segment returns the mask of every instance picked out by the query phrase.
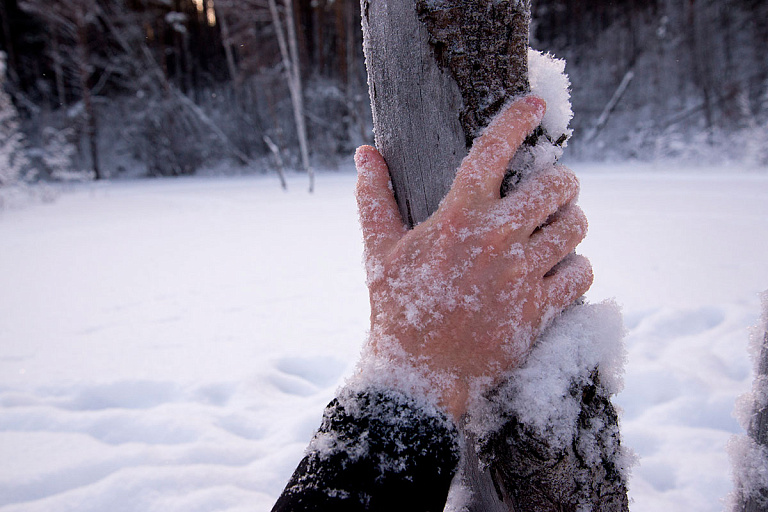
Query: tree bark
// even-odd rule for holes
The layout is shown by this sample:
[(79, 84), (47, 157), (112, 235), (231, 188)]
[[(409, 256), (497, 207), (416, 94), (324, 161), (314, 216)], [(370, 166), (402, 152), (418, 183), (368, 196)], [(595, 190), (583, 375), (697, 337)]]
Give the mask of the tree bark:
[[(748, 433), (755, 443), (761, 447), (768, 450), (768, 404), (763, 403), (760, 407), (756, 407)], [(743, 509), (744, 512), (764, 512), (768, 511), (768, 489), (764, 488), (759, 491), (758, 495), (753, 495), (746, 497)], [(763, 342), (759, 356), (758, 373), (755, 377), (756, 381), (763, 380), (768, 380), (768, 330), (763, 334)]]
[[(527, 75), (528, 29), (530, 18), (530, 0), (446, 0), (439, 2), (420, 0), (361, 0), (365, 52), (376, 142), (389, 167), (395, 194), (403, 218), (411, 227), (429, 217), (450, 188), (456, 170), (478, 133), (510, 99), (529, 90)], [(594, 510), (610, 512), (628, 510), (626, 483), (615, 459), (620, 455), (617, 418), (608, 393), (601, 387), (597, 368), (589, 370), (584, 381), (592, 384), (574, 388), (571, 395), (581, 406), (580, 424), (601, 420), (606, 427), (590, 448), (600, 453), (599, 465), (586, 463), (581, 450), (591, 440), (578, 438), (564, 450), (550, 449), (546, 438), (513, 417), (505, 418), (506, 425), (489, 439), (478, 442), (470, 437), (462, 468), (464, 480), (474, 491), (468, 510), (480, 512), (508, 511), (521, 512)], [(589, 435), (578, 424), (574, 430)]]
[(454, 1), (437, 4), (419, 0), (384, 2), (380, 0), (362, 0), (364, 44), (377, 145), (390, 166), (395, 192), (403, 218), (412, 226), (428, 218), (448, 191), (456, 169), (477, 134), (511, 97), (528, 91), (527, 72), (527, 34), (530, 10), (526, 2), (495, 2), (490, 0)]

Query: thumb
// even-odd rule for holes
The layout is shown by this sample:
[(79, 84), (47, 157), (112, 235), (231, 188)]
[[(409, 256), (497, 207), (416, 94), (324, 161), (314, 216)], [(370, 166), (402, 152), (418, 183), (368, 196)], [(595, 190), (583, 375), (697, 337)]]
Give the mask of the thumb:
[(356, 196), (361, 226), (365, 244), (366, 252), (374, 256), (381, 256), (401, 238), (406, 230), (395, 200), (387, 165), (380, 153), (374, 148), (370, 146), (360, 146), (355, 155), (355, 162), (358, 173), (356, 189)]

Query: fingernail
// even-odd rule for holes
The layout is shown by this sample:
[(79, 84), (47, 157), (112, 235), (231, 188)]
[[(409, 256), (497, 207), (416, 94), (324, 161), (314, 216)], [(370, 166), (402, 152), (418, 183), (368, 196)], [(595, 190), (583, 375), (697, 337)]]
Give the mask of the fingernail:
[(354, 160), (358, 173), (362, 172), (366, 166), (368, 162), (369, 158), (368, 150), (369, 146), (361, 146), (357, 148), (355, 153)]
[(539, 117), (543, 117), (543, 116), (546, 111), (546, 102), (541, 98), (537, 96), (533, 95), (526, 96), (524, 101), (531, 106), (535, 108), (535, 112)]

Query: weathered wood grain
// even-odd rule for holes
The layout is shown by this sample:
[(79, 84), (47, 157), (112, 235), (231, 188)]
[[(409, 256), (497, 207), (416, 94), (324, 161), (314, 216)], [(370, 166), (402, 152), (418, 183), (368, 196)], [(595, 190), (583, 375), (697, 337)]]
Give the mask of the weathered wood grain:
[(389, 165), (396, 197), (404, 219), (411, 225), (421, 222), (434, 212), (450, 187), (455, 171), (477, 134), (511, 97), (528, 91), (527, 74), (527, 33), (529, 6), (526, 2), (484, 0), (431, 2), (411, 0), (391, 1), (361, 0), (365, 55), (373, 113), (376, 144)]

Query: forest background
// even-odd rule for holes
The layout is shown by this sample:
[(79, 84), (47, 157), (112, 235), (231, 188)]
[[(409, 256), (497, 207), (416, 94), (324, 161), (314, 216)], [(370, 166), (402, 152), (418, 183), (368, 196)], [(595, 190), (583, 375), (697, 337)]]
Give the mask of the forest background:
[[(334, 166), (358, 145), (372, 141), (372, 127), (362, 47), (359, 1), (349, 0), (0, 0), (0, 48), (6, 55), (5, 93), (11, 97), (0, 122), (11, 123), (17, 136), (7, 135), (2, 151), (9, 163), (0, 185), (21, 181), (184, 175), (220, 165), (249, 170)], [(575, 116), (568, 158), (593, 161), (635, 159), (719, 163), (733, 161), (758, 167), (768, 163), (768, 4), (762, 0), (538, 0), (533, 3), (532, 46), (567, 60)], [(309, 159), (302, 161), (301, 124), (305, 130)]]

